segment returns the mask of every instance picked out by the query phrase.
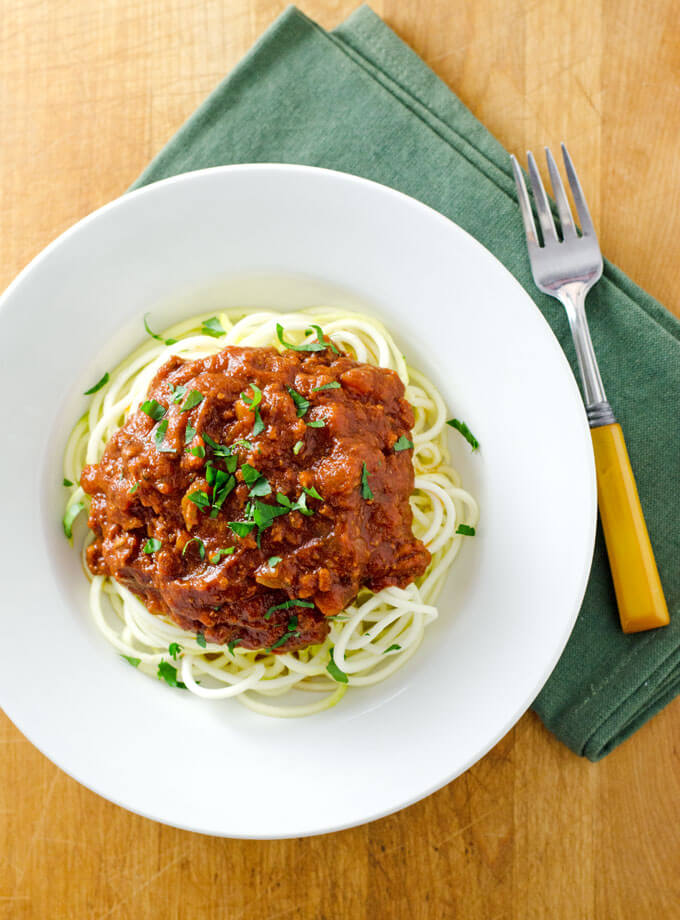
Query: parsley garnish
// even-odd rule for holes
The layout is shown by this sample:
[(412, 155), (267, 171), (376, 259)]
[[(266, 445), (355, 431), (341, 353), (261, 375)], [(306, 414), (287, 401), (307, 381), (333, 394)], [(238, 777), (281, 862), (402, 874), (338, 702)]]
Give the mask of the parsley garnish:
[(226, 333), (220, 321), (216, 316), (202, 322), (201, 331), (204, 334), (215, 338), (224, 336)]
[(63, 486), (66, 487), (71, 487), (75, 484), (72, 481), (64, 477), (63, 480)]
[(196, 641), (199, 646), (206, 649), (206, 642), (205, 635), (199, 631), (196, 636)]
[(275, 556), (273, 556), (269, 557), (268, 562), (269, 567), (274, 567), (279, 564), (278, 563), (282, 561), (282, 557), (273, 555)]
[(212, 507), (210, 515), (213, 519), (217, 516), (226, 498), (236, 485), (236, 479), (229, 473), (214, 467), (212, 461), (208, 461), (206, 468), (206, 479), (208, 483), (213, 489)]
[(292, 510), (289, 502), (289, 507), (279, 507), (256, 501), (253, 510), (253, 518), (254, 522), (261, 531), (272, 525), (274, 519)]
[(271, 487), (267, 479), (256, 469), (249, 464), (246, 463), (241, 466), (241, 471), (244, 481), (249, 487), (249, 495), (253, 497), (262, 497), (271, 493)]
[(468, 442), (471, 446), (473, 451), (479, 449), (479, 443), (468, 427), (465, 422), (457, 419), (447, 420), (446, 424), (458, 430)]
[(323, 498), (316, 489), (315, 487), (308, 488), (303, 486), (303, 491), (312, 498), (323, 501)]
[(156, 449), (160, 452), (174, 452), (174, 448), (167, 446), (163, 446), (165, 436), (168, 426), (168, 419), (164, 418), (159, 424), (154, 434), (154, 438)]
[(214, 565), (218, 564), (223, 556), (231, 555), (235, 551), (235, 547), (228, 547), (219, 549), (213, 554), (209, 558), (210, 563)]
[(91, 395), (95, 393), (103, 387), (109, 380), (109, 374), (110, 373), (106, 372), (99, 381), (87, 390), (85, 391), (83, 395)]
[(120, 656), (125, 660), (131, 665), (136, 668), (141, 663), (141, 659), (135, 657), (124, 655)]
[(169, 645), (168, 651), (174, 661), (177, 659), (177, 655), (181, 652), (181, 647), (178, 643), (174, 642)]
[(253, 436), (260, 434), (264, 429), (264, 423), (261, 417), (259, 407), (262, 397), (262, 391), (253, 383), (248, 384), (253, 392), (253, 397), (247, 397), (244, 390), (240, 395), (240, 397), (246, 406), (252, 410), (254, 414)]
[(147, 312), (144, 316), (144, 326), (147, 333), (153, 338), (158, 341), (162, 342), (166, 345), (171, 345), (176, 343), (178, 339), (171, 338), (165, 339), (161, 336), (153, 332), (148, 325), (147, 316), (151, 314)]
[(464, 524), (459, 524), (457, 528), (456, 533), (457, 534), (468, 536), (475, 536), (476, 532), (475, 527)]
[(250, 446), (249, 442), (245, 441), (236, 442), (232, 445), (222, 445), (214, 441), (205, 431), (201, 436), (206, 444), (211, 448), (215, 456), (226, 459), (227, 470), (232, 473), (236, 470), (237, 459), (232, 453), (232, 448), (240, 443), (244, 443), (248, 446)]
[(326, 423), (325, 419), (320, 419), (318, 420), (313, 420), (306, 423), (307, 427), (314, 428), (320, 428), (325, 427)]
[(179, 385), (175, 386), (171, 383), (168, 385), (172, 395), (172, 402), (176, 404), (180, 403), (186, 393), (187, 387), (183, 385)]
[(298, 455), (299, 453), (302, 449), (304, 445), (303, 441), (299, 440), (300, 441), (297, 441), (293, 448), (293, 451), (294, 455)]
[(237, 536), (242, 538), (247, 536), (255, 527), (256, 525), (254, 521), (244, 521), (242, 522), (229, 522), (229, 527)]
[(341, 383), (337, 381), (333, 381), (328, 383), (312, 388), (311, 393), (316, 392), (324, 390), (336, 389), (341, 388)]
[(188, 498), (203, 511), (207, 510), (211, 505), (210, 500), (206, 493), (200, 490), (191, 493)]
[(272, 613), (279, 609), (284, 610), (296, 607), (301, 607), (314, 608), (315, 604), (312, 602), (299, 599), (292, 599), (280, 604), (270, 607), (265, 614), (265, 619), (269, 619)]
[(362, 466), (361, 483), (361, 495), (363, 499), (368, 500), (373, 499), (373, 493), (368, 483), (368, 478), (369, 474), (365, 461)]
[(140, 482), (135, 482), (134, 484), (129, 490), (128, 494), (134, 494), (138, 490)]
[(196, 434), (196, 429), (188, 423), (185, 430), (185, 445), (188, 445), (192, 441)]
[(199, 391), (194, 389), (190, 391), (183, 406), (179, 410), (183, 413), (189, 411), (199, 405), (203, 401), (204, 397)]
[[(326, 341), (323, 332), (319, 326), (311, 326), (316, 331), (319, 341), (305, 343), (301, 345), (296, 345), (286, 342), (283, 337), (284, 333), (283, 325), (277, 323), (276, 328), (277, 336), (279, 341), (285, 348), (301, 352), (316, 352), (331, 348), (335, 353), (339, 353), (336, 347), (330, 340)], [(308, 335), (311, 334), (311, 329), (307, 329), (304, 334)]]
[(292, 503), (288, 497), (281, 493), (277, 493), (276, 497), (277, 501), (285, 510), (290, 512), (295, 511), (299, 511), (304, 515), (308, 516), (314, 513), (312, 509), (307, 508), (306, 501), (306, 495), (304, 492), (296, 502)]
[(188, 452), (194, 456), (201, 458), (205, 458), (205, 448), (200, 444), (193, 447), (188, 448)]
[(177, 679), (177, 668), (165, 661), (161, 661), (158, 666), (157, 674), (158, 678), (165, 681), (169, 686), (182, 689), (186, 689), (186, 685)]
[(199, 555), (201, 560), (204, 560), (205, 556), (205, 546), (202, 540), (198, 537), (192, 537), (183, 547), (181, 555), (184, 557), (188, 548), (193, 542), (197, 543)]
[(146, 400), (140, 407), (141, 410), (156, 422), (160, 421), (166, 413), (167, 409), (154, 399)]
[(328, 339), (319, 325), (310, 324), (310, 328), (305, 330), (305, 334), (309, 335), (313, 329), (317, 333), (317, 337), (320, 342), (323, 343), (332, 350), (335, 354), (339, 354), (339, 350), (328, 336)]
[(85, 504), (82, 502), (76, 502), (67, 508), (64, 514), (62, 522), (64, 534), (70, 540), (72, 537), (72, 525), (76, 518), (85, 508)]
[(155, 538), (148, 538), (143, 548), (143, 552), (146, 554), (152, 554), (160, 549), (162, 545), (161, 541)]
[(392, 651), (401, 650), (401, 646), (397, 644), (392, 644), (391, 646), (386, 649), (382, 654), (386, 654)]
[(242, 642), (242, 638), (237, 638), (229, 642), (227, 646), (230, 654), (234, 655), (234, 648)]
[(402, 435), (394, 444), (393, 449), (396, 453), (404, 450), (412, 449), (414, 445), (406, 436)]
[(307, 399), (290, 386), (285, 387), (296, 406), (298, 417), (303, 417), (309, 408), (311, 404)]
[(332, 678), (337, 682), (348, 683), (348, 679), (347, 674), (340, 669), (335, 662), (333, 653), (334, 649), (332, 646), (329, 651), (330, 659), (326, 669)]
[(267, 651), (270, 652), (286, 643), (290, 639), (294, 638), (293, 634), (289, 632), (285, 632), (277, 641), (267, 648)]

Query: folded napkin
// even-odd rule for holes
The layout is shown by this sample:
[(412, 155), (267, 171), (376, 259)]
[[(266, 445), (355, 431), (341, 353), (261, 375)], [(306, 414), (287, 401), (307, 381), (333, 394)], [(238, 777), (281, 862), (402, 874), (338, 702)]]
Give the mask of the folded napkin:
[[(524, 286), (548, 320), (575, 369), (574, 352), (562, 306), (538, 292), (532, 281), (507, 153), (435, 74), (367, 7), (362, 7), (333, 32), (326, 32), (293, 7), (286, 11), (150, 164), (134, 187), (197, 168), (247, 162), (284, 162), (322, 166), (363, 176), (409, 194), (450, 217), (495, 254)], [(533, 707), (549, 729), (574, 751), (595, 761), (604, 756), (673, 698), (680, 690), (680, 511), (677, 397), (680, 378), (680, 323), (614, 266), (605, 262), (604, 277), (588, 297), (591, 331), (609, 397), (625, 433), (672, 617), (670, 627), (637, 635), (624, 635), (620, 629), (603, 539), (598, 535), (592, 572), (583, 606), (566, 650)]]

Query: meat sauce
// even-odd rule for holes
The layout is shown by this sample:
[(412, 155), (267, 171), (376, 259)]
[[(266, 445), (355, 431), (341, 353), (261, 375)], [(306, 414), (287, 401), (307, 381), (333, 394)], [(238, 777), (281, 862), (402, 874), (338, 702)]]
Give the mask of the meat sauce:
[(403, 587), (426, 570), (431, 554), (413, 535), (409, 498), (415, 481), (410, 449), (394, 450), (397, 440), (407, 438), (415, 420), (400, 379), (393, 371), (363, 364), (328, 348), (311, 353), (269, 348), (230, 347), (201, 360), (170, 359), (155, 375), (144, 403), (109, 441), (100, 462), (84, 468), (80, 484), (92, 498), (89, 525), (95, 536), (86, 553), (92, 573), (110, 575), (140, 598), (151, 612), (168, 614), (179, 626), (219, 644), (233, 642), (244, 648), (289, 651), (322, 642), (328, 631), (327, 618), (341, 612), (364, 586), (374, 592), (391, 585)]

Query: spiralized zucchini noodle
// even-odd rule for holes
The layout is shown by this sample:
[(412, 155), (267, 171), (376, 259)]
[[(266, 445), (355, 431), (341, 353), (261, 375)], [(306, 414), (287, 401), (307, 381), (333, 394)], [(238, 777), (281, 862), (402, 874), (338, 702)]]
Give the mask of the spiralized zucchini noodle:
[[(159, 368), (172, 356), (190, 360), (204, 358), (230, 345), (279, 347), (275, 324), (282, 323), (288, 339), (300, 344), (316, 337), (305, 333), (312, 322), (321, 326), (325, 335), (356, 360), (394, 370), (406, 386), (405, 396), (415, 411), (412, 458), (415, 471), (414, 491), (410, 498), (414, 534), (424, 542), (433, 557), (426, 573), (404, 589), (389, 587), (375, 594), (363, 588), (350, 606), (330, 621), (330, 631), (323, 644), (281, 654), (223, 646), (206, 641), (206, 647), (164, 615), (152, 614), (137, 597), (109, 576), (92, 575), (85, 563), (85, 550), (93, 534), (82, 540), (83, 567), (90, 582), (90, 608), (95, 625), (111, 645), (146, 674), (156, 678), (164, 662), (177, 670), (177, 677), (191, 694), (213, 701), (232, 697), (256, 712), (277, 717), (307, 716), (335, 705), (349, 689), (380, 683), (406, 664), (420, 646), (426, 628), (439, 616), (435, 604), (448, 572), (466, 537), (456, 532), (461, 524), (474, 529), (478, 520), (478, 506), (451, 465), (447, 442), (446, 409), (440, 393), (424, 375), (410, 367), (384, 326), (368, 315), (321, 307), (286, 313), (230, 309), (216, 314), (226, 334), (217, 338), (204, 332), (203, 322), (214, 317), (214, 312), (194, 316), (145, 341), (109, 375), (107, 382), (92, 396), (88, 412), (75, 424), (64, 453), (64, 479), (72, 482), (65, 516), (88, 508), (89, 498), (78, 484), (84, 465), (99, 462), (107, 442), (144, 399), (148, 386)], [(307, 692), (310, 703), (290, 690)]]

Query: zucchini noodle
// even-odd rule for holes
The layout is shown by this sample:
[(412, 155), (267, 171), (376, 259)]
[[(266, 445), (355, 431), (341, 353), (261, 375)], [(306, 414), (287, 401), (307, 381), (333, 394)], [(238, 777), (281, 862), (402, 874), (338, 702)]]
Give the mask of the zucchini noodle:
[[(368, 686), (382, 681), (404, 665), (419, 647), (426, 627), (437, 618), (436, 601), (447, 574), (466, 537), (455, 532), (460, 524), (476, 527), (479, 512), (475, 499), (462, 487), (460, 477), (450, 463), (447, 441), (446, 410), (442, 397), (426, 377), (409, 366), (383, 325), (366, 315), (321, 307), (286, 313), (232, 309), (216, 314), (226, 334), (218, 338), (202, 333), (202, 323), (215, 313), (200, 314), (169, 328), (158, 338), (149, 338), (112, 372), (108, 380), (92, 397), (89, 409), (73, 428), (64, 452), (64, 478), (73, 482), (66, 510), (75, 512), (78, 502), (89, 508), (89, 498), (78, 484), (83, 467), (100, 461), (107, 442), (144, 399), (151, 380), (162, 365), (173, 355), (192, 361), (215, 353), (229, 345), (279, 347), (275, 325), (281, 322), (288, 338), (300, 343), (315, 338), (305, 335), (311, 321), (321, 325), (326, 336), (358, 361), (393, 369), (405, 385), (405, 395), (415, 412), (415, 424), (412, 432), (415, 485), (411, 499), (414, 535), (423, 541), (433, 557), (425, 574), (403, 589), (389, 586), (375, 594), (362, 588), (352, 604), (330, 621), (330, 631), (323, 644), (281, 654), (206, 643), (199, 646), (195, 635), (178, 627), (165, 615), (152, 614), (136, 596), (110, 577), (91, 574), (85, 562), (85, 549), (93, 534), (82, 542), (83, 567), (90, 582), (90, 607), (94, 623), (109, 643), (143, 672), (155, 678), (162, 661), (172, 665), (189, 692), (204, 699), (219, 700), (234, 697), (248, 708), (264, 715), (282, 717), (310, 715), (335, 705), (349, 688)], [(313, 702), (299, 702), (300, 696), (282, 698), (292, 690), (309, 692)], [(334, 663), (347, 682), (332, 677), (331, 652)]]

